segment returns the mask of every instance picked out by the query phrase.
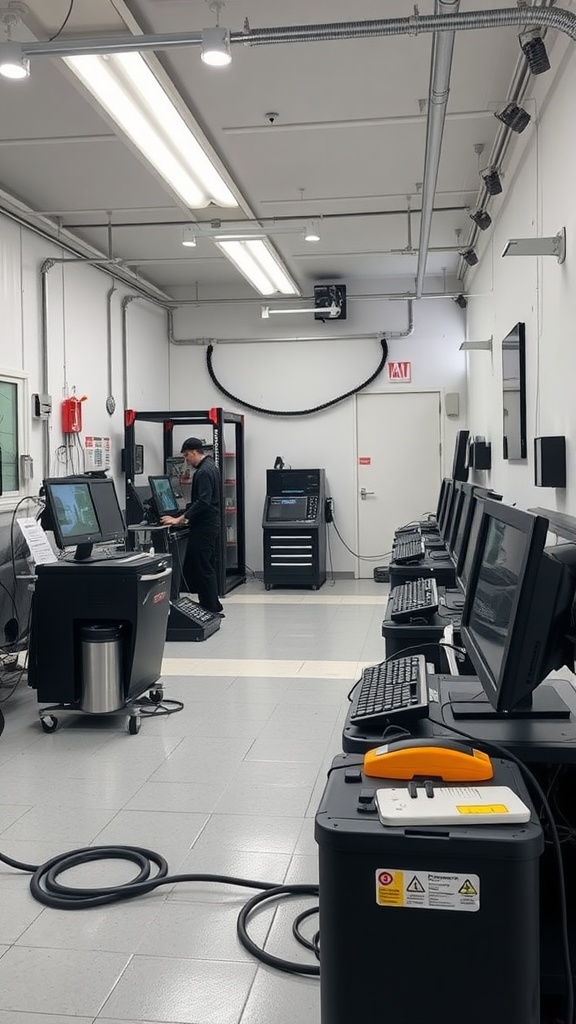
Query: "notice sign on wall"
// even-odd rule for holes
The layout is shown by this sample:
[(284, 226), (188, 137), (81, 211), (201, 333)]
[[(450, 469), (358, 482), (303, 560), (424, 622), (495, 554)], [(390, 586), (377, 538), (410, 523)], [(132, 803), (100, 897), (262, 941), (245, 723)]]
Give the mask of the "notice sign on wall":
[(365, 456), (360, 456), (358, 462), (359, 460), (359, 465), (371, 465), (371, 457)]
[(407, 361), (392, 361), (387, 363), (388, 377), (388, 381), (395, 382), (411, 382), (411, 362)]

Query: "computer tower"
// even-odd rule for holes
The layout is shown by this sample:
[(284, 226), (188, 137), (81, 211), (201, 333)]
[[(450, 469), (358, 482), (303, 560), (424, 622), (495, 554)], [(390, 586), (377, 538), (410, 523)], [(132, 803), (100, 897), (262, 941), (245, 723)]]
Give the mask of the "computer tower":
[[(381, 825), (375, 806), (375, 787), (399, 786), (403, 783), (364, 776), (357, 754), (336, 757), (315, 820), (315, 835), (319, 850), (321, 1024), (350, 1024), (351, 1020), (413, 1024), (429, 1021), (445, 1024), (484, 1024), (488, 1021), (510, 1024), (539, 1024), (539, 863), (544, 847), (542, 831), (535, 812), (525, 826), (474, 825), (471, 811), (467, 825), (406, 827)], [(531, 808), (531, 802), (518, 769), (506, 761), (494, 761), (495, 775), (489, 784), (476, 783), (474, 789), (493, 784), (509, 786)]]

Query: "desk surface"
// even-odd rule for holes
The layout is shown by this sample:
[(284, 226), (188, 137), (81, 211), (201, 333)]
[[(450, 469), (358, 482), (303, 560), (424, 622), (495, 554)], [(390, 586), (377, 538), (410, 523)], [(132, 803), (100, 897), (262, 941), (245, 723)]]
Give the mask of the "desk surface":
[[(430, 698), (429, 717), (413, 723), (410, 730), (414, 737), (449, 737), (455, 734), (444, 726), (454, 727), (475, 739), (496, 743), (508, 749), (526, 763), (576, 764), (576, 691), (570, 682), (564, 679), (553, 679), (544, 684), (554, 688), (571, 711), (570, 718), (563, 720), (508, 720), (501, 718), (474, 720), (455, 720), (450, 707), (450, 692), (455, 691), (473, 698), (483, 690), (476, 676), (429, 675), (428, 680)], [(343, 751), (362, 753), (383, 743), (382, 733), (369, 733), (351, 725), (347, 716), (342, 736)]]

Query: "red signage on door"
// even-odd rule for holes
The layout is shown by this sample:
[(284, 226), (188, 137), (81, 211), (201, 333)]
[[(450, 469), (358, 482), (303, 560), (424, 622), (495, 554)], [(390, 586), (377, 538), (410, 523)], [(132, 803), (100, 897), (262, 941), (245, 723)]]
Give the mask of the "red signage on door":
[(359, 457), (359, 464), (362, 465), (370, 465), (371, 463), (371, 457)]
[(392, 361), (387, 364), (388, 374), (388, 381), (399, 382), (411, 382), (411, 362), (407, 361)]

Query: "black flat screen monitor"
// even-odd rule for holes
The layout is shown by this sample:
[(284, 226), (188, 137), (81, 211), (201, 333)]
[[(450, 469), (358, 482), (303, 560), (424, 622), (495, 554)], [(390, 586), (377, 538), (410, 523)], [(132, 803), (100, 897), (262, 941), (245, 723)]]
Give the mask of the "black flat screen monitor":
[(449, 478), (444, 478), (442, 481), (439, 493), (436, 512), (436, 520), (439, 524), (448, 495), (449, 488), (451, 482)]
[(106, 542), (122, 542), (125, 538), (125, 526), (113, 481), (106, 478), (64, 477), (60, 478), (48, 478), (43, 481), (48, 513), (47, 528), (53, 530), (58, 548), (76, 547), (75, 560), (89, 560), (94, 544)]
[(469, 456), (468, 447), (470, 434), (468, 430), (459, 430), (456, 436), (452, 470), (452, 476), (454, 480), (466, 482), (468, 478), (468, 454)]
[(526, 377), (526, 357), (525, 324), (520, 321), (502, 341), (502, 397), (503, 419), (503, 458), (512, 460), (525, 459), (527, 455)]
[(467, 589), (461, 625), (461, 635), (468, 654), (490, 703), (497, 713), (531, 709), (533, 692), (552, 670), (563, 666), (574, 667), (574, 639), (570, 638), (572, 610), (576, 588), (576, 545), (561, 545), (545, 550), (548, 522), (546, 518), (486, 499)]
[(271, 522), (279, 522), (302, 521), (306, 519), (307, 505), (307, 497), (270, 497), (268, 504), (268, 520)]
[(446, 490), (444, 501), (440, 514), (438, 522), (440, 534), (444, 540), (444, 532), (452, 501), (454, 497), (454, 480), (449, 480)]
[(452, 491), (443, 524), (443, 526), (440, 531), (444, 542), (447, 544), (451, 535), (455, 517), (456, 510), (460, 496), (462, 483), (458, 482), (454, 482)]
[(163, 516), (179, 516), (181, 512), (178, 505), (178, 500), (168, 475), (148, 476), (151, 492), (152, 503), (156, 513), (159, 518)]

